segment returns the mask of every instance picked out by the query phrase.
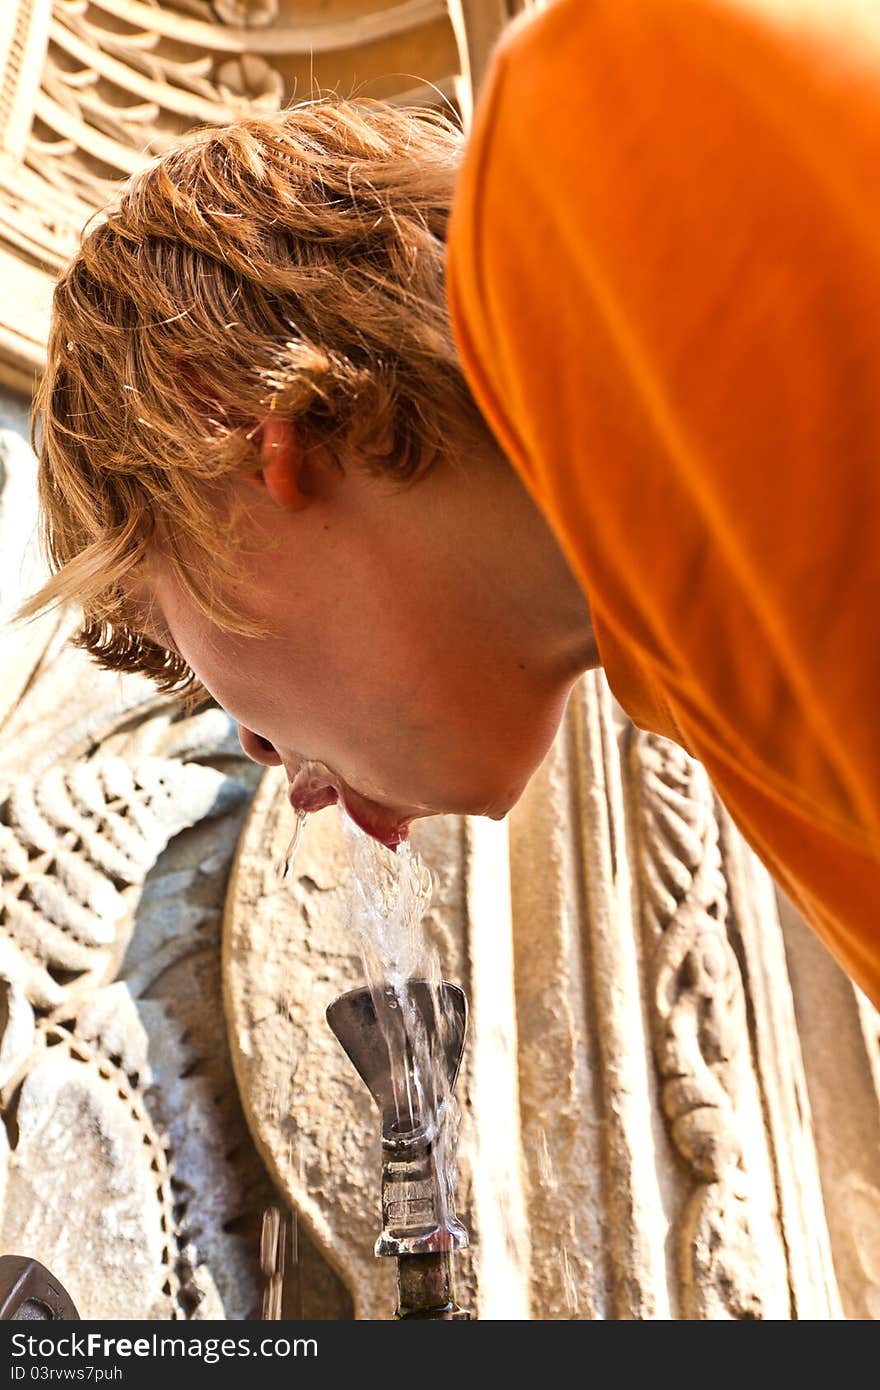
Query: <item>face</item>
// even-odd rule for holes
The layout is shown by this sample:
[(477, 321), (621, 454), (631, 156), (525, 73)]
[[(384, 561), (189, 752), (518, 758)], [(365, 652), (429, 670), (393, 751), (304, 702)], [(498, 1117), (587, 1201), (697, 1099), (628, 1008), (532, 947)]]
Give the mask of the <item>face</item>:
[[(400, 842), (413, 818), (447, 812), (503, 816), (514, 804), (551, 741), (582, 659), (589, 612), (578, 590), (566, 590), (580, 640), (558, 638), (551, 618), (542, 626), (542, 590), (570, 577), (542, 521), (506, 462), (500, 459), (444, 462), (409, 488), (371, 475), (361, 466), (310, 456), (300, 506), (279, 505), (260, 480), (236, 479), (226, 500), (235, 502), (249, 545), (234, 579), (220, 576), (212, 580), (228, 604), (263, 630), (253, 637), (230, 633), (205, 615), (158, 550), (150, 561), (150, 585), (158, 636), (180, 653), (215, 699), (238, 721), (242, 747), (255, 761), (285, 766), (294, 806), (312, 811), (339, 799), (361, 827), (391, 847)], [(537, 525), (535, 545), (528, 544), (529, 528)]]

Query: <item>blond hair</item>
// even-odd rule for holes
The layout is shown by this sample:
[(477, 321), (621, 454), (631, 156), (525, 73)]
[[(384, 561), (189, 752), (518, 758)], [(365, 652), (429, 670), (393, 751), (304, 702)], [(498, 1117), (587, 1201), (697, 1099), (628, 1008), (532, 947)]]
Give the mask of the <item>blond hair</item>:
[(259, 467), (254, 432), (270, 409), (290, 417), (303, 444), (359, 456), (404, 482), (411, 481), (459, 435), (483, 429), (456, 355), (444, 303), (445, 232), (462, 144), (461, 132), (436, 111), (401, 111), (385, 104), (318, 100), (263, 118), (198, 131), (134, 177), (88, 235), (55, 289), (47, 365), (35, 402), (34, 429), (45, 536), (53, 577), (23, 610), (26, 616), (57, 602), (77, 602), (84, 612), (77, 641), (107, 668), (148, 673), (164, 690), (191, 686), (192, 676), (182, 659), (143, 634), (127, 593), (160, 520), (164, 548), (182, 582), (204, 611), (231, 630), (249, 631), (237, 614), (217, 602), (194, 555), (216, 559), (215, 484), (228, 474)]

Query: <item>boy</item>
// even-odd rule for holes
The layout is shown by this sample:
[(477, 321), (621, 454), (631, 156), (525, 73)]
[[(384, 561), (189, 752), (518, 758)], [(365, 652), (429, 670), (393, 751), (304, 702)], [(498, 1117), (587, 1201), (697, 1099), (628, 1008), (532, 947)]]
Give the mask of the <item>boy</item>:
[(106, 665), (149, 672), (167, 689), (201, 683), (239, 721), (243, 748), (260, 762), (285, 764), (294, 805), (313, 810), (340, 798), (364, 828), (394, 846), (415, 817), (445, 811), (503, 816), (548, 748), (574, 679), (599, 663), (634, 722), (677, 740), (703, 761), (743, 832), (863, 990), (880, 999), (880, 543), (880, 251), (875, 168), (880, 142), (880, 28), (868, 6), (747, 0), (564, 0), (512, 34), (497, 56), (459, 181), (448, 239), (447, 287), (456, 344), (444, 311), (444, 244), (458, 161), (458, 137), (440, 119), (323, 102), (195, 138), (135, 179), (59, 283), (42, 392), (41, 486), (56, 577), (35, 603), (71, 597), (84, 605), (83, 643)]

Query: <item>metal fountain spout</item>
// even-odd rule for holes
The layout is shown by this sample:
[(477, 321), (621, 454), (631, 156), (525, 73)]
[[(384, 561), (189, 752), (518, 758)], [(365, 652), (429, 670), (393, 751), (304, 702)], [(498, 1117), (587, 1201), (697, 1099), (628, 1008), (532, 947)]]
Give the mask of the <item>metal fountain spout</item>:
[(380, 1112), (382, 1131), (382, 1230), (375, 1247), (375, 1255), (397, 1257), (399, 1302), (395, 1317), (402, 1319), (468, 1320), (471, 1315), (455, 1304), (452, 1252), (468, 1247), (468, 1233), (455, 1216), (443, 1168), (444, 1110), (443, 1091), (451, 1095), (461, 1062), (467, 1022), (467, 998), (458, 986), (445, 982), (434, 988), (425, 980), (408, 980), (399, 991), (389, 986), (376, 993), (365, 987), (339, 996), (327, 1009), (327, 1022), (371, 1094)]

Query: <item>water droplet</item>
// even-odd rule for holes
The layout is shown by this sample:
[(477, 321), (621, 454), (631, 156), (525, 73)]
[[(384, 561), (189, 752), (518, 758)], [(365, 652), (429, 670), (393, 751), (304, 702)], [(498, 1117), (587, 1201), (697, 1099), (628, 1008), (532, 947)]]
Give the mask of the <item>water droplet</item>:
[(295, 824), (293, 832), (285, 853), (275, 864), (275, 876), (280, 881), (286, 881), (292, 876), (296, 854), (308, 819), (308, 813), (301, 810), (295, 810)]

